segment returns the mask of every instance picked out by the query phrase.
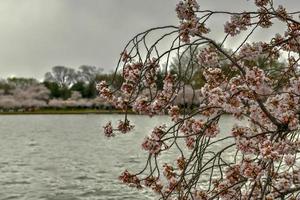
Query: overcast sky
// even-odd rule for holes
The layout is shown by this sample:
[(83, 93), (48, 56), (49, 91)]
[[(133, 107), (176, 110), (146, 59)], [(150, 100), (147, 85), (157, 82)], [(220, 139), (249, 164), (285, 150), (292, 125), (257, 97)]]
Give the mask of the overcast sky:
[[(62, 65), (76, 68), (83, 64), (101, 67), (108, 71), (114, 68), (120, 53), (126, 42), (135, 34), (152, 27), (163, 25), (177, 25), (176, 14), (174, 10), (178, 0), (21, 0), (0, 0), (0, 77), (20, 76), (27, 77), (43, 78), (44, 74), (56, 65)], [(244, 10), (253, 4), (245, 0), (203, 0), (199, 2), (202, 9), (229, 10)], [(275, 2), (288, 2), (289, 6), (293, 11), (300, 10), (299, 0), (275, 0)], [(224, 24), (218, 23), (213, 26), (218, 26), (222, 28)]]

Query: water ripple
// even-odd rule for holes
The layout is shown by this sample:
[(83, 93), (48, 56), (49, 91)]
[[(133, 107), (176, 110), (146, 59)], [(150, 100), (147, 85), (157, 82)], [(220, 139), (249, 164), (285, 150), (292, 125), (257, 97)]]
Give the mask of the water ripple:
[[(26, 115), (16, 115), (14, 116), (0, 116), (0, 138), (1, 153), (0, 172), (0, 200), (127, 200), (152, 200), (156, 196), (150, 191), (142, 191), (130, 188), (120, 183), (118, 177), (124, 169), (128, 167), (133, 171), (144, 168), (143, 163), (147, 158), (145, 153), (141, 152), (140, 144), (148, 133), (150, 133), (152, 127), (168, 119), (164, 116), (149, 118), (145, 116), (130, 116), (131, 120), (136, 124), (135, 132), (126, 136), (117, 137), (112, 140), (107, 140), (103, 135), (99, 129), (108, 121), (115, 123), (122, 117), (118, 115)], [(163, 156), (168, 159), (175, 155), (171, 152)], [(228, 123), (224, 123), (225, 128), (230, 129)]]

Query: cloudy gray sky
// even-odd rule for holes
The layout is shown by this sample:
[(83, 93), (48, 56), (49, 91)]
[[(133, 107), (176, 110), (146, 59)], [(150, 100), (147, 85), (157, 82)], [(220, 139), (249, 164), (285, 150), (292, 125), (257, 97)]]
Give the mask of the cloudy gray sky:
[[(59, 65), (76, 68), (82, 64), (93, 65), (103, 68), (108, 71), (114, 68), (120, 53), (126, 42), (135, 34), (151, 27), (170, 24), (177, 25), (176, 14), (174, 10), (176, 4), (179, 0), (0, 0), (0, 77), (19, 76), (28, 77), (43, 78), (44, 73), (50, 70), (52, 66)], [(246, 10), (252, 3), (245, 0), (201, 0), (199, 5), (204, 9)], [(274, 1), (288, 3), (288, 5), (293, 11), (300, 10), (298, 0), (276, 0)], [(223, 23), (217, 25), (223, 28)]]

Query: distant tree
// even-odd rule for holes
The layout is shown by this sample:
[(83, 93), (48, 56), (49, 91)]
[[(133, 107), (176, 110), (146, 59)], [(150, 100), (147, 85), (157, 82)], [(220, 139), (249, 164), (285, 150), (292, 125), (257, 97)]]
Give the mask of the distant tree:
[(3, 95), (5, 96), (1, 96), (0, 101), (0, 109), (3, 110), (15, 109), (19, 107), (19, 103), (16, 101), (12, 95)]
[(82, 96), (84, 98), (95, 98), (97, 94), (96, 85), (94, 81), (88, 82), (90, 83), (85, 83), (80, 81), (80, 82), (75, 83), (70, 89), (71, 91), (75, 91), (79, 92)]
[(29, 88), (27, 87), (38, 85), (38, 81), (36, 79), (32, 78), (26, 78), (12, 77), (14, 78), (9, 78), (0, 80), (0, 90), (2, 90), (4, 95), (7, 95), (12, 93), (10, 92), (14, 89), (19, 88), (23, 89), (24, 88)]
[(46, 86), (44, 87), (47, 87), (50, 91), (50, 98), (60, 98), (61, 96), (60, 92), (60, 88), (58, 84), (59, 83), (54, 82), (50, 82), (46, 81), (42, 83)]
[(38, 84), (34, 85), (27, 87), (25, 91), (24, 92), (30, 95), (30, 98), (33, 99), (39, 100), (43, 101), (48, 102), (50, 95), (50, 90), (42, 84)]
[(73, 100), (78, 100), (82, 98), (82, 96), (80, 92), (76, 91), (72, 91), (70, 99)]
[(78, 71), (73, 69), (62, 66), (57, 66), (53, 67), (51, 72), (47, 72), (45, 75), (44, 85), (51, 91), (51, 98), (59, 98), (66, 99), (70, 97), (72, 91), (79, 91), (84, 98), (95, 98), (96, 94), (95, 80), (98, 75), (100, 75), (103, 69), (93, 66), (83, 65), (80, 66)]
[(35, 84), (37, 85), (32, 85), (25, 88), (21, 88), (19, 87), (17, 88), (12, 91), (14, 99), (15, 99), (18, 104), (19, 109), (20, 108), (31, 109), (36, 109), (44, 107), (46, 107), (47, 103), (49, 99), (50, 92), (44, 85), (40, 84)]
[(96, 67), (96, 66), (83, 65), (79, 67), (78, 76), (77, 80), (81, 82), (89, 83), (95, 80), (96, 76), (102, 73), (103, 69), (101, 68)]
[(33, 85), (37, 85), (38, 84), (38, 80), (37, 80), (33, 78), (24, 78), (12, 77), (14, 78), (9, 78), (7, 79), (7, 83), (13, 87), (24, 88), (26, 88)]
[(4, 95), (8, 95), (10, 92), (14, 87), (11, 85), (5, 80), (0, 80), (0, 90), (4, 91), (2, 92)]
[(75, 83), (75, 85), (74, 83), (70, 89), (71, 91), (75, 91), (79, 92), (83, 97), (85, 92), (85, 87), (86, 87), (84, 82), (80, 81), (79, 81)]
[(60, 94), (60, 98), (65, 99), (63, 100), (70, 98), (71, 96), (71, 90), (66, 86), (62, 86), (59, 90)]
[(71, 68), (69, 68), (62, 66), (56, 66), (54, 67), (53, 67), (51, 72), (47, 72), (45, 75), (45, 77), (44, 81), (48, 82), (52, 82), (59, 83), (57, 84), (61, 87), (69, 87), (77, 81), (77, 74), (75, 70)]
[(13, 110), (20, 109), (36, 109), (44, 107), (46, 107), (49, 99), (49, 96), (50, 92), (44, 85), (40, 84), (36, 84), (34, 85), (29, 85), (26, 87), (22, 86), (14, 87), (16, 88), (10, 90), (10, 94), (4, 95), (1, 96), (0, 104), (0, 108), (4, 110), (11, 109), (15, 109)]
[(85, 88), (83, 93), (83, 97), (86, 98), (95, 98), (97, 94), (96, 85), (94, 81), (93, 81), (89, 82), (89, 83), (85, 85)]

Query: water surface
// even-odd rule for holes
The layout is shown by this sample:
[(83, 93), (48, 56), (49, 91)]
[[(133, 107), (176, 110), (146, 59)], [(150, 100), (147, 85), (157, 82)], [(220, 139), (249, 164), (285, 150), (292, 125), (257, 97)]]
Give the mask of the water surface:
[[(139, 200), (155, 199), (151, 191), (141, 191), (130, 188), (120, 183), (117, 178), (124, 169), (142, 169), (146, 155), (141, 149), (140, 145), (144, 138), (155, 125), (166, 122), (168, 118), (164, 116), (150, 118), (145, 116), (130, 116), (130, 120), (136, 124), (134, 132), (111, 139), (107, 139), (103, 135), (101, 127), (108, 121), (115, 122), (123, 116), (119, 115), (10, 115), (6, 116), (2, 115), (0, 119), (0, 200), (97, 200)], [(232, 127), (231, 118), (225, 118), (221, 120), (222, 128), (222, 132), (226, 132)]]

